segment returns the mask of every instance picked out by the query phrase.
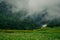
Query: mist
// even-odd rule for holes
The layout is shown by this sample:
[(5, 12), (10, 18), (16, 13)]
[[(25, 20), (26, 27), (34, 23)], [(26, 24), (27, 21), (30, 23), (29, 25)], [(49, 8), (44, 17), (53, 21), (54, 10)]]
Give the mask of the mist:
[[(60, 0), (4, 0), (0, 0), (0, 3), (3, 1), (8, 5), (11, 5), (11, 8), (9, 8), (13, 14), (17, 14), (18, 12), (22, 11), (24, 12), (19, 14), (22, 14), (21, 17), (18, 18), (21, 20), (23, 20), (29, 17), (35, 22), (36, 22), (38, 23), (36, 24), (41, 24), (41, 22), (47, 22), (44, 24), (49, 24), (52, 20), (56, 19), (60, 20), (59, 17), (60, 19)], [(25, 14), (25, 12), (26, 12), (26, 13)], [(36, 20), (37, 20), (38, 21), (36, 21)], [(40, 21), (40, 22), (39, 23), (39, 21)]]

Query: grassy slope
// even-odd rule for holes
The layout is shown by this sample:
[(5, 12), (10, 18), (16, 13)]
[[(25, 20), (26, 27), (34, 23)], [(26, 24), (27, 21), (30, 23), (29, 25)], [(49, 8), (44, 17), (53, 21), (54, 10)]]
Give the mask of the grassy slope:
[(0, 40), (60, 40), (60, 28), (44, 28), (42, 29), (30, 30), (24, 30), (26, 31), (22, 30), (0, 30)]

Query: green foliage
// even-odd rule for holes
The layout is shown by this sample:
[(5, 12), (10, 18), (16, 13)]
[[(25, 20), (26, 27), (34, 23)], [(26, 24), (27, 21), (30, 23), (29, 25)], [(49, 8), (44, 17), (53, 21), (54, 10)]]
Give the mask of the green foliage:
[[(46, 29), (37, 29), (37, 30), (35, 30), (33, 32), (30, 30), (27, 31), (27, 30), (24, 30), (22, 31), (22, 30), (5, 30), (5, 32), (2, 32), (2, 30), (0, 30), (1, 32), (0, 32), (0, 40), (60, 40), (60, 28), (46, 28)], [(14, 31), (14, 33), (6, 33), (6, 31)], [(58, 30), (57, 29), (59, 29), (59, 32), (57, 32)], [(29, 31), (31, 31), (30, 33)], [(17, 31), (15, 32), (15, 31)], [(26, 32), (25, 32), (26, 31)]]
[(6, 15), (2, 13), (1, 15), (0, 13), (0, 29), (19, 29), (17, 30), (21, 29), (25, 29), (23, 30), (28, 29), (33, 29), (37, 26), (31, 21), (32, 20), (26, 19), (22, 21), (20, 21), (18, 17), (14, 16), (11, 15), (11, 16)]

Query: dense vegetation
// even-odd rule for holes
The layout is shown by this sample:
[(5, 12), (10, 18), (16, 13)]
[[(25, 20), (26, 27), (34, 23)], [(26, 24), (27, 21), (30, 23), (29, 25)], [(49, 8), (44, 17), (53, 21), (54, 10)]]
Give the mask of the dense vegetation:
[(0, 30), (0, 40), (60, 40), (60, 28), (59, 27), (57, 28), (47, 28), (34, 30)]

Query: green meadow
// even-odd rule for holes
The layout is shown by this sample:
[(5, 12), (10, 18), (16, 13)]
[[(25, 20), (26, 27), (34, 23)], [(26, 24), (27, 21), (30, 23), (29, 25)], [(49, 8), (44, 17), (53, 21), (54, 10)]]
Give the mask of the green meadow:
[(1, 30), (0, 28), (0, 40), (60, 40), (60, 27), (56, 27), (54, 28), (44, 28), (40, 29), (39, 27), (39, 29), (29, 30)]

